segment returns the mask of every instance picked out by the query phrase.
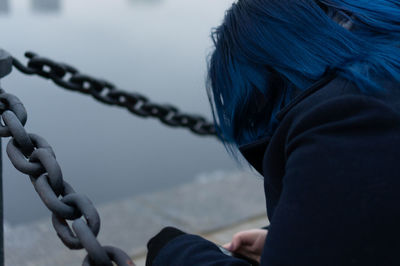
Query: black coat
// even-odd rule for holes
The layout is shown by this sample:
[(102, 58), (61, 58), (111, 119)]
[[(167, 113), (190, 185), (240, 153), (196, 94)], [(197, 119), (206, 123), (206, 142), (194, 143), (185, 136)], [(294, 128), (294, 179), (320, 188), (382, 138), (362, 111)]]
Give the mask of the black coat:
[[(283, 109), (278, 113), (277, 118), (280, 122), (273, 135), (240, 148), (243, 155), (264, 177), (264, 184), (268, 217), (271, 223), (261, 259), (261, 265), (270, 266), (336, 266), (343, 265), (377, 266), (400, 265), (400, 86), (387, 82), (387, 93), (372, 96), (361, 93), (354, 84), (334, 74), (329, 74), (295, 98)], [(196, 235), (182, 234), (163, 245), (154, 260), (152, 265), (249, 265), (242, 260), (224, 255), (216, 245)]]

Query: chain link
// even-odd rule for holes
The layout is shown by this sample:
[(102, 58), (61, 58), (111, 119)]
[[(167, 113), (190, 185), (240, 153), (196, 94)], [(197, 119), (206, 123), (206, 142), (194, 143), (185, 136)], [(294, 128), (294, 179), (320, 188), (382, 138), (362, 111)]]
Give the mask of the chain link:
[(30, 75), (34, 74), (51, 80), (56, 84), (66, 89), (92, 95), (96, 99), (103, 103), (110, 105), (114, 105), (126, 108), (132, 113), (145, 118), (149, 117), (158, 118), (163, 124), (173, 127), (189, 128), (193, 133), (200, 135), (211, 135), (216, 136), (216, 132), (213, 123), (208, 122), (205, 118), (201, 116), (182, 113), (175, 107), (169, 105), (165, 105), (153, 103), (147, 98), (140, 94), (128, 92), (119, 89), (110, 82), (82, 74), (75, 68), (64, 63), (59, 63), (31, 52), (24, 53), (28, 60), (27, 67), (14, 57), (13, 59), (13, 66), (23, 73)]
[[(112, 266), (114, 261), (118, 266), (130, 266), (135, 265), (127, 254), (118, 248), (100, 245), (96, 238), (100, 229), (100, 217), (92, 202), (85, 196), (76, 192), (68, 183), (63, 180), (62, 172), (52, 148), (43, 138), (37, 135), (27, 133), (24, 127), (27, 120), (27, 114), (25, 108), (18, 98), (0, 89), (0, 116), (5, 125), (0, 124), (0, 137), (11, 137), (6, 149), (8, 157), (16, 169), (29, 176), (32, 183), (39, 196), (45, 205), (52, 213), (52, 221), (57, 234), (64, 244), (71, 249), (85, 249), (88, 254), (85, 258), (82, 265), (87, 266)], [(36, 60), (29, 63), (24, 73), (31, 74), (35, 73), (50, 78), (64, 76), (66, 72), (77, 73), (73, 68), (65, 68), (45, 58), (36, 58)], [(98, 90), (101, 84), (109, 84), (91, 80), (91, 78), (85, 77), (78, 83), (89, 90)], [(67, 220), (72, 221), (72, 230), (69, 226)], [(34, 58), (34, 54), (28, 54), (28, 57)], [(87, 81), (89, 85), (84, 85)]]

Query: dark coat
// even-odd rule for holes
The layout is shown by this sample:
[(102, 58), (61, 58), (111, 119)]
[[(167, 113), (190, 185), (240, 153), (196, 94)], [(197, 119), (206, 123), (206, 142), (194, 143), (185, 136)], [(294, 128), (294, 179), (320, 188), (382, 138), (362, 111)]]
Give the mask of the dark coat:
[[(400, 265), (400, 86), (387, 82), (387, 93), (372, 96), (361, 93), (354, 84), (334, 74), (329, 74), (295, 98), (283, 109), (278, 113), (277, 118), (280, 122), (273, 135), (240, 148), (243, 155), (264, 177), (264, 184), (268, 217), (271, 223), (261, 259), (261, 266), (339, 266), (343, 265), (378, 266)], [(196, 235), (184, 234), (172, 239), (158, 253), (152, 265), (249, 265), (242, 260), (224, 255), (216, 245)]]

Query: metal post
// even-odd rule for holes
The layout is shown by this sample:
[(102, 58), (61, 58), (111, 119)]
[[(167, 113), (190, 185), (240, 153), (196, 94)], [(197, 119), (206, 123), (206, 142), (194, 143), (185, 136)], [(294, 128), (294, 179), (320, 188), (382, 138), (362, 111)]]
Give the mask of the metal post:
[[(2, 159), (1, 138), (0, 141), (0, 265), (4, 265), (4, 236), (3, 232), (4, 228), (3, 211), (4, 210), (3, 205), (3, 183), (2, 176), (3, 170), (2, 163)], [(12, 58), (10, 54), (1, 49), (0, 50), (0, 80), (11, 72), (12, 68)], [(1, 89), (1, 85), (0, 83), (0, 87)]]

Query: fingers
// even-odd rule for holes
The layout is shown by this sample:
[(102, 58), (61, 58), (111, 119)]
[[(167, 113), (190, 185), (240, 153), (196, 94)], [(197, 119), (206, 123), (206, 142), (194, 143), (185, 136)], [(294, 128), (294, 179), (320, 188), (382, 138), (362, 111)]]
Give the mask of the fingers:
[[(254, 249), (252, 246), (240, 246), (239, 249), (238, 247), (234, 253), (234, 254), (238, 255), (238, 254), (247, 258), (260, 262), (260, 258), (261, 258), (260, 254), (256, 252), (255, 254)], [(230, 242), (223, 245), (221, 246), (224, 248), (230, 251), (231, 251), (230, 246), (231, 248), (231, 242)]]
[(266, 237), (268, 231), (264, 229), (253, 229), (239, 232), (234, 235), (231, 242), (225, 243), (222, 247), (237, 255), (238, 254), (256, 261), (260, 262), (260, 260)]
[(235, 254), (239, 254), (247, 258), (249, 258), (260, 263), (261, 258), (261, 254), (252, 252), (248, 247), (249, 246), (244, 246), (236, 250), (235, 253)]
[(268, 234), (260, 234), (256, 239), (253, 245), (252, 246), (253, 251), (259, 253), (261, 253), (264, 247), (265, 242), (266, 238), (266, 235)]
[(231, 250), (231, 242), (229, 242), (227, 243), (222, 245), (222, 247), (228, 250)]
[(261, 237), (261, 242), (265, 242), (266, 230), (260, 229), (254, 229), (250, 230), (242, 231), (234, 235), (231, 244), (230, 248), (231, 251), (235, 251), (244, 246), (248, 246), (253, 247), (255, 243), (259, 244), (257, 240)]

